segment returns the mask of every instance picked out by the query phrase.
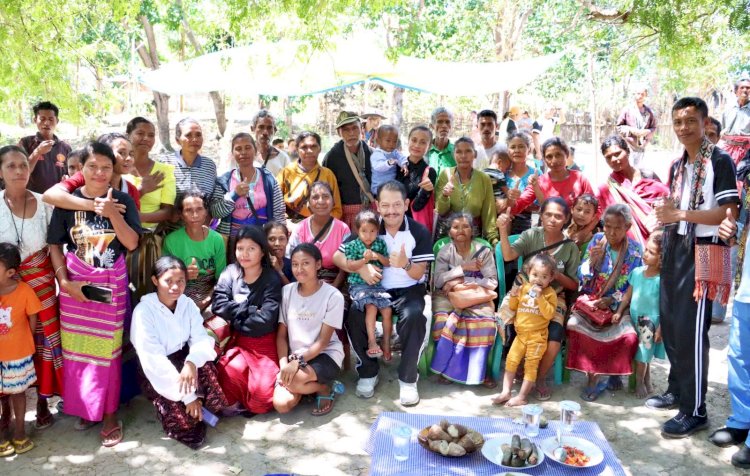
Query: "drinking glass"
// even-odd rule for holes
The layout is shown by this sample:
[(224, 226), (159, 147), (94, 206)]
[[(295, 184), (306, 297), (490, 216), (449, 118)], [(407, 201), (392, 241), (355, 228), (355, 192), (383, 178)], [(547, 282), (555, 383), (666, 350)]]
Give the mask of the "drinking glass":
[(409, 457), (409, 446), (412, 432), (411, 428), (405, 425), (399, 425), (391, 429), (391, 433), (393, 441), (393, 450), (394, 458), (398, 461), (406, 461)]
[(538, 436), (541, 416), (543, 410), (539, 405), (533, 404), (527, 404), (522, 409), (525, 433), (529, 438)]
[(574, 423), (577, 419), (580, 413), (581, 407), (579, 403), (574, 401), (560, 401), (560, 422), (563, 433), (567, 433), (572, 432)]

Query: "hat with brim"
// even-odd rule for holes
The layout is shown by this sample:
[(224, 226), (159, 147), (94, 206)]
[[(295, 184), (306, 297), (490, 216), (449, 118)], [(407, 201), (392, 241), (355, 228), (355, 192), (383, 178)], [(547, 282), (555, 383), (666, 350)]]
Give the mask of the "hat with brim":
[(363, 119), (368, 119), (372, 117), (377, 117), (381, 119), (386, 119), (386, 117), (381, 114), (374, 112), (370, 112), (372, 113), (367, 113), (360, 116)]
[(336, 129), (348, 124), (354, 123), (360, 121), (360, 117), (356, 113), (349, 111), (341, 111), (337, 117), (336, 122)]

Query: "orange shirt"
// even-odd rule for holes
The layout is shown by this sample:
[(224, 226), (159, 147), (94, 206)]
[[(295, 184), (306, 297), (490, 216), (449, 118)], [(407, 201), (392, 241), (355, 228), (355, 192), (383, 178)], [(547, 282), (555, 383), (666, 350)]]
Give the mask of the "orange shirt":
[(19, 282), (15, 290), (8, 294), (0, 295), (0, 361), (7, 361), (18, 360), (34, 355), (35, 349), (33, 334), (29, 324), (28, 316), (38, 313), (41, 309), (41, 304), (33, 290), (29, 285), (23, 282)]

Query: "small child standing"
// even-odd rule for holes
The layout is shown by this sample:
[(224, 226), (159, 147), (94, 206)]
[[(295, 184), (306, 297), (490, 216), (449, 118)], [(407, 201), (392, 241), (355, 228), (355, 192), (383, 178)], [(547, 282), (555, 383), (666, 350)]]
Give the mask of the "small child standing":
[(651, 384), (650, 363), (654, 357), (662, 359), (666, 358), (665, 350), (661, 337), (659, 302), (662, 242), (662, 231), (655, 231), (648, 239), (642, 258), (645, 265), (632, 270), (628, 278), (629, 287), (617, 311), (613, 316), (612, 321), (615, 325), (622, 317), (629, 306), (632, 323), (637, 332), (639, 340), (638, 349), (634, 358), (636, 362), (636, 397), (644, 399), (654, 392)]
[[(0, 456), (25, 453), (34, 448), (34, 443), (25, 435), (26, 390), (37, 381), (33, 359), (35, 348), (33, 333), (36, 326), (37, 314), (41, 309), (41, 304), (33, 290), (28, 284), (14, 279), (21, 262), (20, 250), (14, 245), (9, 243), (0, 243), (0, 395), (10, 400), (10, 405), (15, 416), (15, 422), (12, 441), (5, 440), (5, 435), (0, 434)], [(10, 415), (2, 415), (3, 421), (10, 423)]]
[(406, 157), (402, 155), (398, 148), (399, 142), (398, 130), (395, 126), (389, 125), (383, 125), (378, 128), (376, 136), (377, 147), (373, 149), (370, 159), (372, 168), (371, 193), (377, 197), (378, 189), (382, 184), (391, 180), (395, 179), (397, 170), (404, 165), (406, 161)]
[[(363, 210), (355, 217), (355, 230), (359, 237), (344, 244), (344, 254), (347, 260), (347, 266), (355, 272), (348, 275), (349, 291), (352, 303), (357, 310), (365, 312), (366, 326), (368, 337), (368, 347), (367, 356), (371, 358), (383, 357), (386, 362), (391, 360), (390, 340), (392, 331), (392, 312), (389, 293), (379, 284), (368, 285), (356, 271), (368, 263), (381, 269), (390, 265), (387, 246), (384, 240), (379, 237), (379, 219), (375, 212), (368, 210)], [(381, 312), (383, 329), (382, 350), (376, 343), (375, 330), (378, 308)]]
[(571, 211), (572, 219), (570, 224), (566, 230), (566, 235), (576, 243), (582, 256), (592, 238), (596, 228), (591, 226), (596, 219), (597, 211), (599, 204), (597, 199), (592, 194), (583, 194), (578, 197), (574, 203)]
[[(548, 326), (554, 315), (557, 304), (557, 294), (550, 285), (557, 269), (556, 261), (548, 254), (540, 253), (530, 259), (526, 266), (529, 281), (515, 292), (511, 291), (508, 307), (516, 313), (514, 321), (516, 336), (506, 358), (506, 364), (501, 393), (492, 400), (493, 405), (504, 405), (509, 407), (525, 405), (529, 394), (535, 384), (540, 361), (547, 348)], [(511, 390), (518, 366), (525, 357), (524, 378), (518, 395), (511, 398)]]

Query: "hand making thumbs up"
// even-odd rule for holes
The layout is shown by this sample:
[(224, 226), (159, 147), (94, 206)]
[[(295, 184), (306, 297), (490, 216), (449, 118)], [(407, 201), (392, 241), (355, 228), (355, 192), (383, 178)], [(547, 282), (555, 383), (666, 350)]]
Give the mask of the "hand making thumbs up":
[(454, 174), (449, 173), (449, 176), (448, 181), (444, 187), (443, 188), (442, 192), (443, 196), (448, 197), (453, 193), (454, 188), (453, 177), (454, 179)]
[(408, 258), (406, 254), (405, 248), (405, 244), (402, 244), (399, 252), (391, 252), (389, 258), (391, 267), (396, 268), (404, 268), (408, 262)]
[(94, 201), (94, 212), (103, 217), (108, 218), (112, 218), (115, 214), (119, 213), (118, 209), (115, 206), (117, 202), (113, 197), (113, 190), (110, 186), (105, 197), (106, 198), (96, 198)]
[(188, 280), (193, 280), (197, 279), (199, 272), (199, 268), (195, 257), (192, 257), (191, 263), (188, 265), (187, 270), (187, 276)]
[(242, 181), (238, 183), (235, 189), (235, 193), (240, 197), (244, 197), (247, 196), (249, 191), (250, 177), (245, 177)]
[(511, 211), (511, 207), (508, 206), (503, 213), (499, 214), (496, 220), (496, 224), (498, 231), (502, 234), (508, 234), (512, 220)]
[(599, 263), (604, 255), (606, 243), (607, 242), (605, 237), (602, 237), (591, 249), (589, 253), (589, 259), (592, 264)]
[(718, 233), (719, 237), (723, 240), (731, 245), (734, 245), (736, 240), (736, 234), (738, 229), (736, 221), (734, 217), (734, 213), (731, 207), (726, 209), (726, 216), (719, 226)]

